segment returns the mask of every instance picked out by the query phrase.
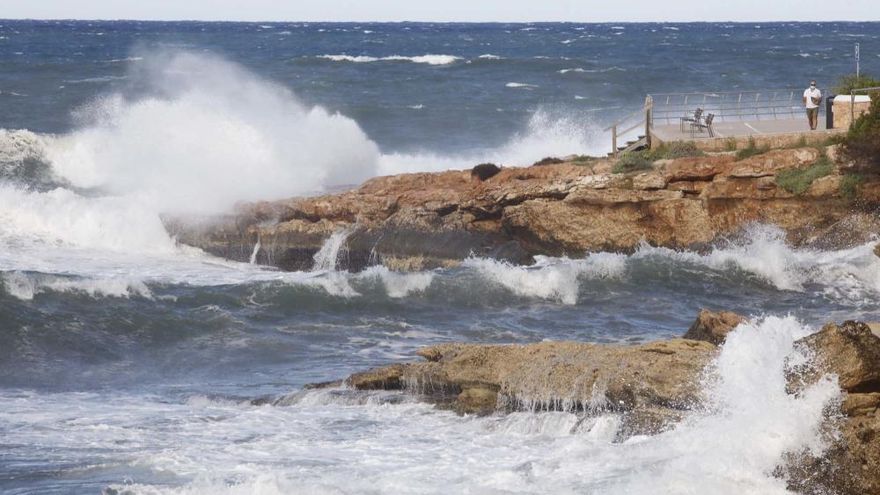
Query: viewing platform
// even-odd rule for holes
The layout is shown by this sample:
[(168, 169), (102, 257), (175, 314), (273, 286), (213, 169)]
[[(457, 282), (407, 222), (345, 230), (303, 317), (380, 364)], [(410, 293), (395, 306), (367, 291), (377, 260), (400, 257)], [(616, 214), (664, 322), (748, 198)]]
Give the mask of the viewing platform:
[[(802, 98), (803, 89), (783, 89), (766, 91), (659, 94), (648, 95), (642, 110), (634, 112), (606, 129), (611, 132), (612, 155), (678, 141), (693, 142), (698, 148), (710, 151), (718, 151), (742, 148), (752, 143), (759, 146), (781, 147), (804, 141), (811, 143), (823, 141), (833, 135), (846, 131), (853, 119), (868, 109), (867, 96), (856, 96), (851, 100), (849, 95), (840, 96), (831, 101), (823, 100), (819, 107), (818, 125), (816, 130), (810, 130)], [(699, 110), (698, 120), (694, 121), (694, 114)], [(830, 92), (823, 89), (823, 96)]]

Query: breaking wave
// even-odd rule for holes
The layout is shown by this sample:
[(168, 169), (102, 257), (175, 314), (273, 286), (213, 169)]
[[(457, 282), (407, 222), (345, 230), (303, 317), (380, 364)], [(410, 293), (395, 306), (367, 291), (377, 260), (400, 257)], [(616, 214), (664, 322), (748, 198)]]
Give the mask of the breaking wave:
[(380, 57), (366, 56), (353, 56), (342, 54), (337, 55), (322, 55), (317, 58), (340, 62), (367, 63), (383, 61), (400, 62), (408, 62), (431, 65), (450, 65), (461, 59), (461, 57), (450, 55), (434, 54), (430, 54), (418, 56), (406, 56), (396, 55)]
[[(711, 494), (788, 494), (785, 478), (773, 475), (786, 453), (810, 450), (817, 453), (826, 448), (822, 434), (826, 408), (841, 398), (835, 379), (826, 376), (796, 395), (786, 392), (787, 375), (794, 365), (807, 359), (794, 346), (795, 340), (812, 332), (793, 318), (769, 318), (741, 325), (728, 338), (706, 379), (704, 403), (671, 430), (652, 436), (638, 436), (619, 442), (620, 416), (611, 413), (594, 416), (562, 412), (524, 413), (483, 417), (455, 415), (391, 392), (355, 392), (342, 389), (305, 390), (286, 395), (272, 405), (256, 405), (244, 399), (195, 395), (176, 401), (123, 391), (114, 401), (113, 414), (108, 416), (105, 395), (86, 393), (18, 393), (0, 415), (0, 420), (29, 426), (7, 429), (7, 442), (23, 445), (38, 444), (54, 452), (82, 451), (84, 445), (100, 445), (103, 449), (90, 451), (94, 462), (109, 465), (124, 464), (135, 481), (110, 484), (110, 489), (133, 494), (356, 493), (427, 493), (478, 492), (650, 494), (679, 492), (680, 488), (697, 486)], [(71, 408), (80, 414), (75, 422), (70, 419)], [(445, 473), (443, 483), (437, 483), (436, 473)], [(164, 473), (158, 483), (153, 473)]]

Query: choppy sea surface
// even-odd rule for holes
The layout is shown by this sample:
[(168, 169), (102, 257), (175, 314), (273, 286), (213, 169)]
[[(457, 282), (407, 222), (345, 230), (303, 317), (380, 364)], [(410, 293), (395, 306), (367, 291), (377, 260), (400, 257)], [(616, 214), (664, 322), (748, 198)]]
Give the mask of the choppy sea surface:
[[(221, 212), (239, 201), (304, 195), (386, 173), (465, 167), (487, 160), (521, 166), (547, 155), (602, 152), (607, 145), (601, 126), (637, 107), (646, 92), (800, 87), (812, 77), (824, 86), (851, 70), (851, 45), (860, 41), (863, 71), (880, 73), (880, 24), (354, 24), (71, 22), (0, 21), (0, 372), (0, 493), (208, 493), (785, 493), (785, 480), (771, 476), (785, 451), (823, 448), (817, 432), (825, 406), (837, 398), (832, 377), (796, 397), (785, 394), (785, 363), (798, 358), (791, 342), (830, 320), (880, 318), (880, 259), (872, 253), (877, 241), (834, 252), (792, 248), (773, 225), (757, 225), (704, 253), (682, 252), (644, 245), (633, 254), (571, 253), (568, 258), (539, 258), (534, 266), (520, 267), (474, 257), (458, 268), (402, 274), (377, 266), (360, 273), (337, 271), (332, 260), (340, 253), (330, 245), (312, 271), (291, 273), (222, 260), (174, 243), (161, 224), (162, 213)], [(706, 384), (706, 404), (675, 429), (660, 435), (615, 441), (618, 416), (583, 417), (567, 412), (523, 412), (506, 416), (460, 417), (397, 393), (302, 389), (306, 383), (337, 379), (362, 368), (411, 359), (419, 346), (440, 342), (528, 343), (546, 339), (636, 343), (681, 335), (702, 307), (731, 310), (753, 316), (725, 345)]]

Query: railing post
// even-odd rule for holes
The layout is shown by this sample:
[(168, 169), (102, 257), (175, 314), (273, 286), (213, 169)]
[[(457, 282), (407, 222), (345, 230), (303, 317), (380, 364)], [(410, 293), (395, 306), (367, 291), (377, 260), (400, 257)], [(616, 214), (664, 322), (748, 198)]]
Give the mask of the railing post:
[(617, 140), (617, 124), (613, 125), (611, 130), (612, 134), (612, 156), (616, 159), (618, 155)]
[(646, 96), (645, 109), (645, 137), (646, 143), (649, 149), (651, 148), (651, 129), (653, 121), (653, 117), (652, 113), (653, 109), (653, 99), (651, 95)]

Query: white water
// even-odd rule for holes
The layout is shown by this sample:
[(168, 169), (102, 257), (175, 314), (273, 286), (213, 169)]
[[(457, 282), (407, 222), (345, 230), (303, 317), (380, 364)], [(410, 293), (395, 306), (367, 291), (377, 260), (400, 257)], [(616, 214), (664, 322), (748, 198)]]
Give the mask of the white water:
[[(238, 201), (268, 200), (321, 191), (332, 185), (355, 183), (378, 174), (463, 168), (488, 160), (509, 164), (527, 164), (545, 156), (589, 152), (596, 130), (582, 120), (543, 110), (536, 112), (525, 130), (499, 149), (459, 156), (446, 156), (429, 153), (383, 155), (353, 120), (317, 107), (306, 107), (287, 89), (260, 78), (238, 66), (214, 56), (181, 51), (133, 56), (128, 78), (149, 89), (144, 94), (105, 94), (76, 111), (77, 131), (58, 136), (38, 135), (26, 130), (0, 130), (0, 175), (30, 159), (48, 162), (57, 181), (75, 187), (36, 192), (0, 183), (0, 241), (10, 246), (20, 243), (126, 253), (130, 256), (180, 254), (162, 227), (160, 213), (208, 213), (226, 210)], [(13, 257), (28, 255), (12, 250)], [(10, 261), (14, 269), (27, 269)]]
[(418, 56), (406, 56), (396, 55), (380, 57), (364, 56), (353, 56), (341, 54), (343, 55), (322, 55), (317, 58), (340, 62), (366, 63), (384, 61), (400, 62), (402, 61), (422, 64), (435, 65), (449, 65), (461, 59), (460, 57), (450, 55), (434, 54), (429, 54)]
[(314, 260), (313, 271), (334, 271), (336, 270), (340, 255), (347, 251), (345, 244), (353, 231), (350, 227), (333, 233), (324, 243), (319, 251), (313, 257)]
[[(86, 393), (39, 394), (23, 393), (3, 398), (0, 422), (7, 443), (37, 446), (46, 458), (60, 463), (68, 455), (88, 455), (96, 465), (124, 464), (133, 483), (113, 486), (137, 494), (349, 493), (555, 493), (650, 494), (658, 493), (785, 494), (785, 481), (771, 476), (785, 452), (824, 448), (818, 433), (826, 406), (840, 397), (835, 381), (827, 377), (797, 396), (785, 394), (785, 366), (803, 361), (791, 344), (810, 331), (792, 318), (771, 318), (742, 326), (730, 335), (707, 381), (707, 404), (671, 431), (651, 437), (634, 437), (622, 443), (613, 443), (620, 419), (614, 415), (583, 419), (569, 413), (520, 413), (482, 418), (457, 415), (414, 402), (388, 403), (395, 394), (385, 392), (355, 395), (332, 390), (307, 391), (294, 396), (287, 406), (257, 406), (196, 396), (184, 403), (171, 403), (148, 396), (120, 395), (109, 408), (105, 396)], [(160, 473), (172, 486), (145, 481)]]

